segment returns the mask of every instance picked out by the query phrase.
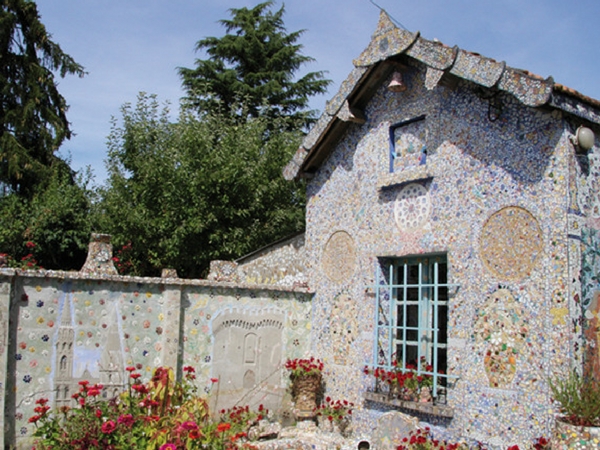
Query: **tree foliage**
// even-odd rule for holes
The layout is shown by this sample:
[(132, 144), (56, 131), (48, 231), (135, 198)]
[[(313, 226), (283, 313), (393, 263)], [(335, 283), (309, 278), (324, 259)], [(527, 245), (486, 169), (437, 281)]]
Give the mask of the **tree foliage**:
[(168, 107), (161, 108), (154, 96), (140, 94), (136, 107), (126, 104), (122, 109), (122, 121), (114, 120), (108, 142), (108, 184), (103, 191), (98, 213), (102, 231), (112, 234), (116, 249), (131, 242), (128, 252), (133, 274), (152, 276), (159, 275), (162, 268), (176, 268), (180, 277), (197, 277), (205, 275), (210, 261), (214, 259), (232, 259), (302, 229), (304, 225), (304, 187), (286, 182), (280, 172), (299, 145), (301, 134), (287, 130), (287, 122), (282, 119), (250, 118), (243, 123), (218, 109), (200, 115), (183, 108), (176, 123), (170, 123)]
[(0, 182), (11, 187), (12, 191), (31, 197), (39, 181), (52, 177), (50, 167), (56, 160), (55, 153), (63, 141), (72, 135), (66, 116), (67, 104), (58, 91), (54, 73), (58, 73), (62, 77), (68, 74), (84, 75), (84, 70), (51, 39), (40, 19), (36, 4), (27, 0), (0, 0)]
[(90, 219), (91, 204), (90, 199), (92, 195), (87, 187), (88, 177), (79, 177), (74, 183), (69, 166), (55, 166), (51, 169), (49, 177), (45, 181), (45, 189), (36, 189), (31, 198), (26, 198), (15, 193), (0, 198), (0, 251), (9, 255), (17, 264), (29, 254), (33, 255), (39, 266), (49, 269), (79, 270), (85, 261), (90, 235), (92, 230)]
[[(314, 113), (306, 110), (310, 96), (325, 92), (331, 81), (324, 79), (324, 72), (311, 72), (294, 81), (294, 76), (302, 66), (314, 59), (301, 54), (302, 46), (297, 42), (304, 30), (287, 33), (283, 21), (284, 7), (272, 12), (273, 1), (268, 1), (251, 8), (230, 9), (232, 19), (220, 21), (228, 33), (222, 37), (208, 37), (197, 42), (196, 51), (206, 51), (208, 59), (197, 59), (195, 68), (179, 68), (186, 94), (186, 100), (200, 112), (215, 111), (226, 114), (232, 113), (242, 119), (264, 115), (271, 117), (288, 117), (293, 128), (305, 127), (314, 121)], [(235, 108), (242, 100), (247, 108), (242, 110)]]

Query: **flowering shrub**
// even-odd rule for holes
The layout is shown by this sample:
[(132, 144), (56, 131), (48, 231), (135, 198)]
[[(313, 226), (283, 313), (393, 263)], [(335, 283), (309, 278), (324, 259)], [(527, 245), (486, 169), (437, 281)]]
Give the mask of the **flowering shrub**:
[(112, 257), (112, 260), (116, 266), (117, 270), (120, 275), (137, 275), (133, 262), (133, 249), (131, 241), (130, 241), (115, 252), (117, 253)]
[(293, 378), (313, 375), (321, 375), (324, 367), (324, 365), (322, 361), (313, 357), (308, 358), (310, 359), (302, 359), (298, 358), (286, 361), (285, 366), (286, 369), (290, 370), (290, 376), (293, 380)]
[[(471, 449), (486, 450), (485, 444), (477, 443), (473, 446), (463, 443), (449, 443), (443, 440), (434, 439), (430, 429), (426, 427), (427, 428), (414, 430), (409, 436), (402, 439), (402, 444), (397, 447), (397, 450), (467, 450)], [(537, 450), (550, 450), (550, 443), (545, 437), (538, 437), (530, 448)], [(511, 445), (505, 450), (521, 450), (519, 445)]]
[(44, 269), (38, 263), (33, 254), (36, 244), (32, 241), (28, 241), (24, 244), (27, 248), (28, 254), (24, 256), (19, 260), (15, 259), (10, 255), (6, 253), (0, 253), (0, 260), (1, 262), (0, 267), (4, 266), (9, 267), (28, 270), (35, 270)]
[(316, 409), (316, 414), (330, 421), (336, 422), (340, 422), (349, 418), (350, 418), (354, 404), (345, 400), (333, 400), (331, 397), (327, 396), (324, 403)]
[(28, 420), (36, 426), (34, 435), (37, 439), (35, 450), (127, 449), (131, 448), (168, 450), (219, 449), (243, 448), (247, 429), (266, 413), (262, 407), (257, 414), (252, 412), (246, 407), (223, 411), (218, 421), (210, 420), (207, 401), (197, 395), (197, 387), (193, 384), (195, 369), (190, 366), (185, 366), (183, 382), (176, 382), (172, 369), (161, 367), (156, 369), (148, 383), (140, 382), (141, 374), (133, 367), (128, 367), (129, 379), (127, 390), (116, 398), (109, 400), (101, 399), (103, 385), (81, 381), (79, 391), (72, 396), (78, 405), (74, 408), (64, 406), (52, 413), (45, 397), (36, 401), (35, 415)]
[(409, 436), (402, 439), (402, 444), (397, 447), (397, 450), (468, 450), (469, 448), (466, 444), (460, 443), (451, 443), (441, 440), (434, 439), (429, 428), (427, 427), (424, 429), (418, 429), (411, 432)]

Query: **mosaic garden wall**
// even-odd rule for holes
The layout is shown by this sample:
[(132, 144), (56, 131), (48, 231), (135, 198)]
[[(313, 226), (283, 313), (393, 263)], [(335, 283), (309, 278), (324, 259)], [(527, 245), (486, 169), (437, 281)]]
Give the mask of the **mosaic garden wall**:
[[(541, 435), (549, 436), (554, 414), (545, 380), (553, 374), (564, 373), (583, 356), (577, 336), (581, 313), (578, 282), (581, 263), (598, 273), (598, 227), (583, 230), (583, 239), (595, 240), (579, 252), (582, 232), (566, 231), (578, 227), (568, 203), (578, 176), (582, 176), (562, 113), (526, 107), (510, 95), (500, 92), (492, 98), (466, 81), (456, 80), (453, 85), (427, 85), (428, 72), (416, 63), (410, 65), (402, 73), (407, 90), (393, 93), (385, 88), (390, 80), (384, 81), (365, 109), (366, 123), (352, 124), (308, 185), (306, 245), (307, 258), (314, 263), (309, 284), (315, 290), (313, 330), (317, 352), (331, 367), (327, 383), (330, 395), (364, 405), (355, 417), (359, 432), (368, 437), (387, 406), (364, 400), (364, 393), (374, 387), (373, 377), (363, 374), (363, 366), (373, 363), (374, 355), (375, 282), (381, 258), (430, 254), (447, 256), (449, 282), (456, 286), (450, 290), (448, 321), (448, 374), (456, 378), (447, 393), (447, 405), (453, 410), (453, 418), (426, 417), (442, 435), (477, 440), (499, 446), (529, 442)], [(597, 285), (596, 277), (587, 277), (581, 282)], [(588, 315), (599, 312), (597, 299), (595, 305)], [(599, 169), (594, 159), (592, 171)]]
[(218, 398), (216, 408), (232, 406), (243, 398), (245, 404), (262, 403), (274, 410), (280, 408), (287, 381), (281, 369), (286, 358), (309, 354), (310, 296), (297, 290), (259, 286), (250, 289), (241, 285), (225, 287), (214, 282), (191, 280), (139, 278), (71, 273), (31, 272), (17, 274), (8, 268), (0, 274), (0, 320), (4, 334), (0, 340), (0, 353), (3, 362), (0, 381), (3, 388), (5, 443), (26, 442), (34, 426), (27, 421), (33, 415), (34, 401), (41, 396), (49, 397), (56, 406), (71, 405), (71, 395), (79, 389), (79, 381), (99, 382), (105, 386), (104, 395), (111, 397), (126, 385), (125, 367), (134, 366), (148, 377), (156, 366), (172, 366), (180, 371), (185, 364), (195, 367), (198, 375), (198, 385)]

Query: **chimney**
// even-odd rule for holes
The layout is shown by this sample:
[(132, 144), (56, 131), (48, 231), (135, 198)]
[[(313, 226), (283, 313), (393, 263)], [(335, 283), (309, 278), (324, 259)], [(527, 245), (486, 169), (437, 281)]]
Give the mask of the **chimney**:
[(113, 255), (112, 252), (111, 235), (92, 233), (87, 258), (79, 273), (106, 275), (119, 275), (112, 259)]

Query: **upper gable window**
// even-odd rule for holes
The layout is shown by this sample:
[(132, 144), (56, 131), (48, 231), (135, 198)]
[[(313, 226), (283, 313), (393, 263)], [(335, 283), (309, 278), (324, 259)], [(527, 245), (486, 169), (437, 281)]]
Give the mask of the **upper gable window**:
[(424, 115), (392, 125), (389, 130), (390, 138), (390, 173), (402, 171), (404, 169), (426, 164), (427, 153), (426, 136), (427, 133), (425, 115)]

